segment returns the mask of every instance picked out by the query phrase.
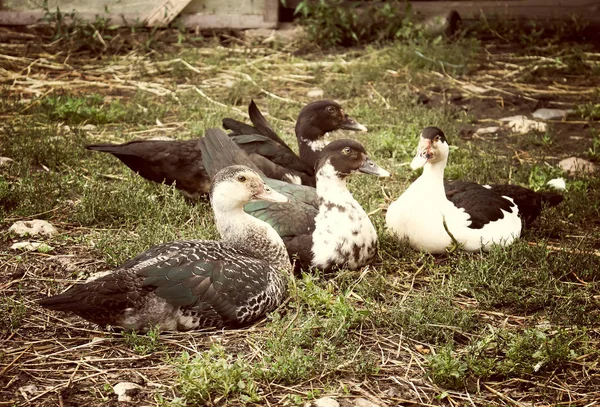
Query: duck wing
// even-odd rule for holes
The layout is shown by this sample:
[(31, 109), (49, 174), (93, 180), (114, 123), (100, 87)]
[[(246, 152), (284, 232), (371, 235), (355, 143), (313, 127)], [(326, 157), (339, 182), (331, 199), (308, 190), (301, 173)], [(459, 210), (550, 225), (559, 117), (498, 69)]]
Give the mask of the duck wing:
[(508, 199), (490, 189), (475, 183), (460, 181), (444, 181), (447, 199), (453, 203), (456, 207), (464, 209), (466, 213), (470, 215), (471, 224), (468, 227), (472, 229), (481, 229), (487, 224), (498, 220), (504, 218), (503, 211), (512, 212), (515, 204)]
[(515, 185), (505, 185), (491, 184), (491, 190), (501, 195), (511, 197), (519, 209), (519, 212), (526, 225), (531, 224), (540, 214), (544, 206), (553, 207), (561, 203), (564, 199), (563, 195), (552, 192), (537, 192), (521, 186)]
[(552, 192), (536, 192), (530, 189), (516, 185), (491, 184), (487, 188), (476, 183), (463, 181), (445, 181), (446, 197), (459, 206), (458, 201), (465, 202), (466, 198), (471, 198), (478, 192), (470, 192), (466, 196), (466, 190), (477, 191), (482, 194), (480, 199), (490, 199), (490, 193), (481, 192), (483, 189), (494, 193), (500, 196), (505, 196), (510, 197), (517, 206), (521, 217), (525, 223), (527, 225), (534, 221), (540, 214), (545, 204), (550, 207), (555, 206), (561, 203), (563, 199), (563, 195)]
[[(102, 325), (123, 325), (123, 318), (136, 322), (124, 328), (143, 329), (157, 323), (163, 326), (177, 326), (186, 329), (220, 326), (237, 326), (249, 322), (276, 307), (283, 295), (283, 283), (279, 289), (278, 298), (269, 298), (265, 292), (270, 283), (270, 273), (279, 272), (262, 260), (250, 257), (223, 242), (207, 241), (182, 241), (167, 243), (155, 246), (135, 258), (128, 261), (112, 273), (87, 283), (73, 287), (63, 294), (41, 300), (40, 305), (53, 310), (72, 311), (86, 319)], [(148, 298), (151, 292), (175, 309), (181, 308), (189, 326), (182, 326), (182, 321), (168, 319), (181, 318), (164, 307), (151, 307)], [(252, 298), (256, 298), (254, 308), (246, 306)]]
[(85, 146), (89, 150), (111, 153), (132, 170), (144, 178), (154, 182), (171, 184), (175, 183), (176, 187), (191, 195), (209, 193), (209, 179), (203, 165), (201, 152), (198, 147), (198, 139), (190, 140), (139, 140), (121, 144), (98, 144)]

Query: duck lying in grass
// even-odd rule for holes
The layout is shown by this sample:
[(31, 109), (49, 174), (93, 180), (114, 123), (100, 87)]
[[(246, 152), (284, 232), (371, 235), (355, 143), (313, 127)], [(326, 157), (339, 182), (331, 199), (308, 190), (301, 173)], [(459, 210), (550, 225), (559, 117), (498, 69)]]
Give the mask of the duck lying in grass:
[[(301, 110), (296, 125), (296, 134), (301, 145), (299, 157), (282, 141), (270, 127), (254, 103), (250, 103), (249, 110), (250, 116), (256, 128), (231, 119), (225, 119), (223, 123), (233, 130), (232, 137), (249, 156), (254, 163), (271, 177), (289, 182), (314, 184), (313, 161), (313, 147), (321, 142), (327, 132), (342, 129), (366, 131), (366, 128), (349, 117), (337, 103), (327, 100), (310, 103)], [(132, 170), (147, 180), (159, 183), (173, 184), (191, 198), (196, 199), (210, 191), (210, 179), (204, 167), (201, 152), (198, 146), (199, 138), (189, 140), (140, 140), (119, 144), (102, 144), (88, 145), (86, 149), (111, 153)]]
[[(296, 267), (307, 269), (312, 266), (328, 271), (334, 268), (357, 269), (374, 261), (377, 251), (377, 232), (366, 213), (347, 188), (346, 177), (358, 172), (384, 177), (390, 176), (388, 172), (382, 169), (369, 159), (363, 146), (354, 140), (336, 140), (327, 145), (320, 154), (316, 166), (316, 188), (300, 185), (295, 185), (264, 177), (266, 184), (289, 198), (290, 202), (285, 204), (262, 201), (249, 203), (245, 207), (246, 212), (270, 224), (281, 235), (291, 257), (297, 260)], [(236, 164), (252, 165), (247, 156), (224, 133), (212, 132), (207, 134), (200, 144), (208, 173), (213, 174), (225, 166)]]
[(287, 198), (267, 186), (256, 172), (244, 166), (231, 166), (223, 169), (214, 176), (211, 191), (211, 201), (221, 241), (192, 240), (164, 243), (153, 247), (103, 277), (71, 288), (64, 293), (41, 300), (39, 304), (52, 310), (73, 312), (83, 318), (103, 326), (112, 325), (127, 329), (144, 331), (156, 326), (163, 330), (187, 330), (205, 328), (235, 327), (249, 324), (275, 309), (282, 301), (286, 292), (286, 274), (291, 273), (291, 264), (283, 241), (270, 225), (244, 212), (243, 207), (249, 202), (260, 200), (279, 203), (287, 202)]
[(365, 127), (346, 114), (341, 106), (334, 101), (323, 100), (309, 103), (301, 110), (295, 127), (295, 131), (299, 148), (299, 156), (277, 135), (256, 105), (252, 100), (249, 106), (249, 116), (253, 126), (248, 125), (230, 118), (223, 119), (223, 127), (231, 131), (229, 135), (249, 156), (262, 172), (269, 178), (282, 180), (297, 184), (315, 186), (315, 165), (319, 154), (326, 144), (325, 135), (329, 132), (341, 129), (359, 131), (368, 131)]
[(539, 215), (543, 202), (551, 205), (558, 204), (562, 199), (561, 195), (550, 193), (538, 193), (523, 187), (505, 185), (483, 186), (473, 183), (458, 181), (444, 183), (443, 177), (449, 153), (447, 140), (443, 132), (435, 127), (428, 127), (422, 131), (417, 153), (411, 164), (412, 169), (423, 167), (423, 173), (387, 210), (386, 223), (391, 232), (400, 238), (407, 238), (413, 248), (434, 253), (443, 253), (455, 240), (464, 250), (471, 251), (483, 250), (488, 251), (494, 244), (504, 246), (511, 244), (520, 235), (522, 227), (521, 215), (529, 222)]

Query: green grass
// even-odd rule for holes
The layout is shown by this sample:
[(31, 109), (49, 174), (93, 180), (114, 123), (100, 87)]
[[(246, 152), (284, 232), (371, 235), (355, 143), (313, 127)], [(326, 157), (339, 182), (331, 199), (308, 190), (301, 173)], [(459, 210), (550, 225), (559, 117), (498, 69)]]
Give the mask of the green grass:
[[(206, 128), (220, 126), (222, 117), (242, 118), (232, 107), (244, 110), (253, 97), (281, 136), (296, 149), (292, 126), (310, 88), (322, 88), (326, 98), (339, 100), (347, 112), (369, 128), (369, 133), (332, 135), (359, 139), (376, 162), (394, 174), (391, 179), (382, 180), (363, 175), (352, 178), (348, 185), (367, 212), (378, 211), (370, 216), (380, 236), (380, 261), (364, 270), (308, 275), (290, 282), (290, 301), (249, 331), (201, 336), (177, 335), (175, 341), (156, 334), (124, 334), (106, 354), (119, 350), (165, 370), (157, 376), (156, 401), (160, 405), (282, 403), (300, 406), (324, 394), (361, 396), (360, 382), (383, 391), (399, 387), (399, 399), (417, 397), (411, 388), (391, 380), (405, 377), (440, 386), (422, 385), (430, 403), (467, 389), (483, 406), (501, 400), (478, 384), (525, 380), (541, 383), (580, 374), (581, 363), (593, 373), (598, 359), (600, 257), (592, 253), (600, 243), (600, 183), (597, 176), (568, 177), (564, 203), (548, 211), (510, 247), (486, 253), (454, 253), (436, 257), (412, 250), (386, 233), (383, 209), (419, 175), (408, 168), (421, 128), (432, 125), (443, 128), (452, 146), (446, 177), (486, 183), (513, 183), (544, 191), (547, 180), (565, 175), (556, 165), (560, 158), (575, 155), (598, 160), (597, 97), (584, 94), (577, 102), (579, 118), (592, 121), (589, 126), (575, 131), (582, 141), (565, 147), (561, 123), (551, 125), (547, 133), (485, 139), (461, 136), (463, 128), (488, 126), (487, 114), (498, 118), (500, 107), (479, 111), (479, 99), (470, 100), (472, 112), (448, 102), (433, 89), (457, 90), (453, 79), (468, 80), (490, 44), (463, 34), (455, 43), (415, 38), (335, 52), (283, 52), (279, 45), (245, 48), (172, 46), (131, 62), (118, 53), (94, 62), (97, 75), (100, 68), (124, 66), (141, 82), (157, 83), (175, 93), (161, 97), (143, 90), (105, 91), (101, 88), (54, 91), (26, 101), (4, 88), (0, 108), (3, 118), (0, 153), (15, 160), (0, 170), (0, 220), (5, 229), (15, 220), (38, 217), (58, 225), (60, 236), (41, 240), (55, 248), (51, 253), (16, 254), (8, 249), (15, 237), (1, 237), (0, 261), (13, 270), (0, 278), (8, 293), (0, 298), (0, 338), (74, 338), (87, 342), (92, 328), (77, 321), (75, 328), (41, 312), (33, 300), (65, 289), (71, 280), (114, 267), (157, 243), (178, 239), (218, 239), (208, 202), (188, 203), (174, 187), (146, 182), (110, 155), (84, 150), (86, 143), (119, 142), (161, 134), (180, 139), (200, 137)], [(487, 25), (473, 31), (493, 36), (500, 45), (513, 44), (521, 55), (529, 53), (554, 57), (545, 74), (582, 75), (586, 45), (566, 56), (558, 49), (557, 35), (533, 27), (522, 40), (510, 28)], [(420, 91), (438, 98), (425, 106), (417, 100)], [(28, 346), (21, 343), (0, 359), (12, 358)], [(544, 404), (555, 402), (550, 392), (530, 402)], [(61, 257), (74, 260), (71, 269), (57, 262)], [(179, 58), (200, 70), (196, 72), (173, 60)], [(203, 97), (192, 88), (197, 85), (211, 100)], [(77, 41), (63, 33), (61, 41)], [(25, 276), (17, 284), (12, 273)], [(238, 74), (250, 74), (255, 84)], [(516, 385), (516, 391), (526, 391), (526, 385)], [(266, 96), (261, 88), (281, 98)]]

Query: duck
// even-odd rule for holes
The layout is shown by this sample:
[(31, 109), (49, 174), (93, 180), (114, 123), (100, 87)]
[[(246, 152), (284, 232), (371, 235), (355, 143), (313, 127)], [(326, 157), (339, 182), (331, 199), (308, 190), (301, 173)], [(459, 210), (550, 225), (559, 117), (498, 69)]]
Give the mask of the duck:
[(74, 286), (61, 294), (42, 299), (38, 302), (42, 307), (56, 311), (69, 311), (100, 326), (116, 326), (124, 329), (143, 332), (156, 327), (163, 331), (184, 331), (209, 328), (243, 327), (259, 319), (279, 306), (286, 296), (287, 279), (292, 267), (286, 248), (281, 238), (269, 224), (246, 213), (243, 208), (248, 203), (254, 201), (281, 203), (287, 202), (287, 198), (266, 185), (259, 174), (246, 166), (236, 165), (223, 168), (213, 178), (210, 195), (216, 225), (221, 237), (221, 241), (201, 240), (175, 241), (156, 245), (102, 277)]
[(320, 100), (307, 104), (301, 111), (295, 126), (295, 132), (299, 149), (299, 156), (278, 136), (253, 100), (251, 100), (248, 111), (253, 127), (231, 118), (223, 118), (223, 127), (230, 131), (229, 135), (251, 158), (259, 167), (268, 178), (278, 179), (297, 184), (315, 186), (315, 166), (318, 155), (327, 143), (325, 136), (330, 132), (341, 129), (362, 132), (368, 132), (367, 128), (345, 113), (343, 108), (336, 102), (329, 100)]
[[(187, 140), (136, 140), (120, 144), (103, 143), (86, 145), (88, 150), (110, 153), (132, 170), (147, 180), (158, 183), (173, 184), (191, 200), (197, 200), (210, 192), (210, 178), (205, 170), (199, 145), (199, 138)], [(280, 141), (266, 137), (258, 131), (266, 132), (260, 118), (269, 126), (253, 100), (249, 106), (249, 115), (253, 118), (255, 127), (230, 119), (225, 120), (233, 128), (232, 137), (249, 156), (259, 166), (273, 178), (295, 183), (310, 182), (310, 178), (305, 178), (303, 174), (312, 171), (310, 161), (303, 162), (271, 129), (272, 134)], [(328, 132), (339, 129), (354, 129), (366, 132), (366, 128), (347, 115), (338, 103), (327, 101), (318, 101), (306, 105), (300, 112), (296, 126), (297, 137), (310, 143)], [(301, 156), (308, 157), (308, 153), (303, 154), (301, 148)], [(281, 162), (287, 162), (287, 166), (282, 166)]]
[[(342, 139), (329, 143), (320, 153), (315, 166), (316, 187), (288, 183), (278, 180), (271, 179), (262, 174), (266, 184), (289, 199), (289, 203), (284, 204), (264, 201), (256, 201), (245, 205), (244, 210), (249, 214), (269, 223), (281, 236), (294, 263), (294, 272), (307, 271), (316, 268), (329, 272), (338, 269), (346, 269), (355, 270), (372, 263), (376, 259), (378, 240), (377, 232), (365, 211), (354, 198), (346, 185), (347, 177), (358, 172), (381, 177), (389, 177), (390, 173), (380, 167), (368, 157), (366, 150), (358, 141)], [(226, 134), (213, 133), (204, 138), (200, 144), (208, 173), (213, 174), (223, 166), (234, 165), (250, 165), (251, 161)]]
[(444, 172), (449, 154), (449, 148), (446, 136), (440, 128), (427, 126), (421, 133), (416, 155), (410, 164), (413, 169), (423, 168), (423, 173), (402, 195), (389, 206), (386, 216), (386, 226), (391, 233), (401, 239), (407, 239), (411, 247), (432, 253), (444, 253), (453, 242), (458, 243), (465, 251), (489, 251), (494, 245), (507, 246), (520, 236), (524, 222), (532, 222), (539, 214), (544, 203), (552, 205), (560, 203), (562, 197), (552, 193), (538, 193), (523, 187), (506, 185), (483, 186), (475, 183), (462, 181), (444, 181)]

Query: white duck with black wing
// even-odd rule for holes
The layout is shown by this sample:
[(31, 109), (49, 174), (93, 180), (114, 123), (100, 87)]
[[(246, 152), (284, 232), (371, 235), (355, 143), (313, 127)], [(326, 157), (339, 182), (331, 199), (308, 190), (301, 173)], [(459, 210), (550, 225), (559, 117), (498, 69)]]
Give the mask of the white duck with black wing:
[(510, 197), (503, 196), (487, 188), (478, 188), (451, 201), (447, 198), (444, 183), (444, 172), (449, 154), (449, 147), (444, 133), (437, 127), (428, 127), (422, 131), (417, 153), (411, 164), (412, 169), (423, 167), (423, 174), (387, 209), (386, 224), (390, 231), (399, 238), (407, 238), (412, 248), (433, 253), (443, 253), (453, 242), (453, 237), (466, 251), (490, 250), (493, 245), (507, 246), (520, 236), (522, 226), (518, 207)]

